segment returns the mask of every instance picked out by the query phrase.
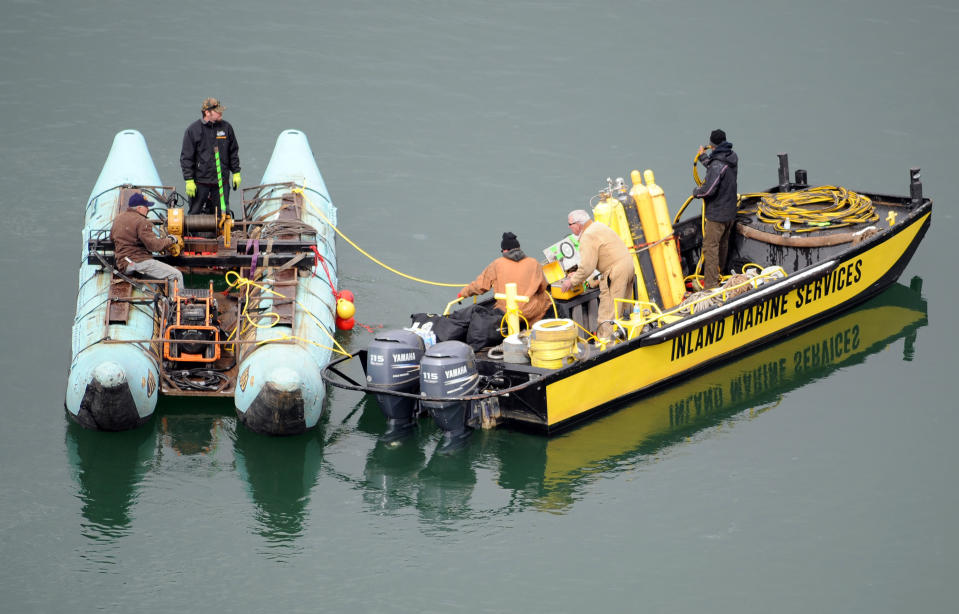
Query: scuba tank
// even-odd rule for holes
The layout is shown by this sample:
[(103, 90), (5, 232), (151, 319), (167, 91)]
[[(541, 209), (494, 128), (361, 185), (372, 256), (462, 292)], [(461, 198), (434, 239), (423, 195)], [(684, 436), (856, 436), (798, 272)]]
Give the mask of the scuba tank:
[[(685, 292), (684, 275), (675, 238), (670, 238), (662, 243), (666, 271), (673, 303), (670, 307), (682, 302)], [(660, 238), (673, 236), (673, 228), (664, 191), (655, 182), (654, 172), (648, 169), (644, 171), (645, 183), (653, 203), (653, 208), (658, 226)]]
[[(668, 218), (668, 210), (665, 206), (665, 198), (660, 188), (653, 183), (648, 183), (652, 178), (652, 172), (647, 178), (647, 185), (643, 185), (642, 176), (638, 170), (634, 170), (630, 173), (633, 184), (629, 192), (635, 203), (647, 243), (654, 243), (673, 233)], [(673, 246), (672, 240), (649, 247), (647, 251), (651, 260), (662, 303), (662, 309), (669, 309), (680, 303), (685, 292), (682, 276), (680, 274), (677, 283), (673, 284), (673, 272), (677, 267), (667, 265), (667, 246)], [(665, 216), (666, 225), (661, 225), (653, 195), (654, 187), (656, 188)], [(676, 264), (678, 265), (678, 256), (673, 248)]]
[[(636, 286), (638, 300), (662, 305), (661, 294), (656, 281), (655, 271), (649, 249), (642, 249), (633, 253), (634, 264), (637, 280)], [(623, 211), (632, 246), (639, 246), (647, 243), (638, 211), (623, 178), (617, 178), (613, 193), (614, 197), (619, 201)], [(642, 298), (645, 293), (646, 298)]]
[(629, 224), (621, 202), (613, 196), (613, 179), (607, 178), (608, 189), (599, 193), (601, 200), (593, 209), (593, 217), (595, 221), (605, 224), (616, 233), (631, 252), (636, 280), (635, 288), (637, 299), (644, 302), (649, 302), (647, 290), (641, 269), (638, 260), (632, 252), (633, 241)]

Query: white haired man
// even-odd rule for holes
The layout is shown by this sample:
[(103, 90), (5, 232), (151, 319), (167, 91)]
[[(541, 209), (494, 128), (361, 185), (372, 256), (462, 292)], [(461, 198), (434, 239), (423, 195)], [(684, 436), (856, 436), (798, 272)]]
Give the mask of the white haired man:
[(584, 282), (596, 269), (600, 272), (600, 298), (597, 316), (599, 323), (595, 334), (602, 339), (609, 339), (613, 329), (611, 322), (615, 317), (615, 298), (632, 298), (635, 281), (635, 274), (631, 256), (623, 241), (616, 232), (604, 224), (593, 221), (585, 210), (573, 210), (568, 215), (568, 225), (571, 232), (580, 239), (580, 263), (577, 270), (567, 275), (562, 285), (564, 291)]

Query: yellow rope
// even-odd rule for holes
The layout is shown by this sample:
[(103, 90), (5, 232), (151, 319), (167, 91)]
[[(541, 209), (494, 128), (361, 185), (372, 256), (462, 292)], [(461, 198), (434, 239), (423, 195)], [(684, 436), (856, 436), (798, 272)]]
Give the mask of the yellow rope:
[[(509, 314), (505, 313), (500, 321), (498, 330), (504, 338), (508, 336), (507, 334), (503, 334), (504, 325), (506, 321)], [(529, 322), (527, 318), (521, 313), (523, 312), (518, 312), (518, 317), (523, 320), (526, 326), (526, 329), (529, 329)], [(507, 329), (507, 333), (508, 333), (508, 326)]]
[(554, 300), (553, 299), (551, 291), (547, 287), (547, 297), (548, 295), (553, 310), (554, 318), (559, 318), (558, 311)]
[(315, 346), (335, 352), (338, 352), (345, 355), (349, 355), (342, 351), (298, 336), (287, 335), (283, 335), (274, 339), (260, 341), (255, 344), (258, 346), (268, 343), (284, 341), (299, 341), (311, 344)]
[(879, 219), (870, 198), (848, 190), (840, 186), (821, 186), (791, 192), (779, 193), (764, 193), (744, 194), (742, 198), (760, 199), (755, 208), (742, 213), (755, 213), (758, 219), (766, 223), (772, 224), (781, 232), (805, 233), (827, 228), (837, 228), (859, 223), (875, 222)]
[[(241, 315), (247, 321), (247, 326), (239, 330), (240, 322), (227, 338), (228, 341), (236, 333), (238, 338), (245, 333), (251, 326), (257, 328), (272, 328), (279, 322), (280, 316), (274, 312), (261, 313), (260, 318), (271, 316), (275, 317), (274, 321), (267, 325), (261, 325), (254, 321), (247, 311), (250, 303), (250, 292), (253, 287), (283, 299), (290, 298), (268, 287), (243, 277), (235, 271), (228, 271), (224, 277), (229, 287), (244, 290), (244, 309)], [(345, 356), (350, 355), (335, 339), (326, 326), (304, 305), (295, 298), (291, 301), (301, 308), (301, 312), (311, 318), (321, 330), (325, 332), (336, 347), (329, 347), (297, 336), (282, 335), (278, 338), (265, 340), (258, 342), (257, 346), (267, 343), (286, 340), (303, 341)], [(231, 282), (231, 275), (235, 276), (235, 280)]]
[(599, 338), (597, 337), (591, 332), (574, 320), (570, 320), (576, 327), (583, 331), (587, 335), (586, 339), (587, 343), (589, 339), (593, 339), (595, 341), (599, 341)]
[(303, 188), (294, 188), (290, 191), (301, 194), (306, 203), (322, 218), (324, 222), (330, 226), (336, 233), (358, 251), (372, 261), (384, 268), (402, 277), (418, 282), (430, 285), (445, 287), (462, 287), (467, 284), (454, 284), (429, 281), (406, 274), (393, 268), (379, 260), (364, 250), (337, 228), (322, 211), (321, 209), (315, 206), (306, 194)]

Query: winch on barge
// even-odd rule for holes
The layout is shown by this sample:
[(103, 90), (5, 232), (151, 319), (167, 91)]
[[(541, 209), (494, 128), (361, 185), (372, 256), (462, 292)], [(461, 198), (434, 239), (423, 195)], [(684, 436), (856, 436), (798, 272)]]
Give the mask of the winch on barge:
[[(742, 194), (736, 228), (729, 250), (728, 269), (745, 273), (728, 277), (722, 287), (710, 292), (676, 294), (675, 277), (688, 278), (697, 271), (702, 245), (701, 219), (692, 218), (663, 231), (664, 196), (647, 170), (645, 186), (638, 184), (639, 173), (634, 170), (631, 190), (622, 181), (604, 191), (593, 215), (617, 229), (636, 258), (638, 300), (625, 302), (634, 308), (629, 317), (616, 320), (617, 337), (605, 343), (594, 338), (591, 343), (575, 335), (559, 361), (537, 360), (531, 345), (530, 364), (504, 361), (505, 351), (474, 350), (457, 341), (446, 341), (427, 347), (422, 331), (403, 329), (378, 334), (368, 349), (355, 352), (367, 381), (359, 384), (344, 371), (348, 356), (332, 361), (322, 374), (331, 385), (376, 395), (391, 425), (387, 437), (396, 437), (427, 412), (444, 428), (444, 446), (453, 447), (468, 436), (470, 429), (506, 425), (554, 433), (598, 413), (636, 399), (699, 371), (840, 313), (883, 291), (898, 279), (930, 226), (932, 201), (923, 197), (918, 169), (911, 169), (908, 197), (859, 192), (852, 197), (868, 200), (869, 215), (825, 222), (813, 215), (807, 224), (787, 205), (785, 221), (775, 219), (777, 198), (790, 203), (826, 193), (847, 193), (841, 188), (809, 188), (805, 171), (797, 171), (795, 181), (790, 183), (787, 156), (780, 155), (779, 184), (763, 194)], [(553, 337), (567, 329), (595, 331), (598, 290), (555, 300), (557, 319), (533, 325), (532, 338), (544, 330)], [(650, 202), (656, 202), (657, 220), (638, 226), (633, 207), (648, 215)], [(811, 205), (812, 214), (829, 206)]]
[[(281, 435), (298, 433), (315, 426), (322, 412), (325, 388), (318, 371), (329, 359), (333, 339), (336, 275), (334, 231), (336, 212), (304, 134), (291, 129), (280, 134), (260, 185), (244, 190), (243, 217), (237, 220), (225, 208), (213, 215), (185, 215), (183, 198), (171, 188), (163, 187), (142, 135), (133, 129), (118, 133), (86, 207), (83, 249), (71, 361), (65, 404), (68, 416), (87, 428), (114, 431), (135, 428), (153, 416), (159, 395), (234, 398), (238, 419), (256, 432)], [(137, 191), (153, 201), (150, 216), (163, 233), (180, 237), (183, 245), (181, 253), (156, 257), (190, 274), (183, 289), (171, 282), (132, 277), (115, 270), (110, 228), (113, 220)]]

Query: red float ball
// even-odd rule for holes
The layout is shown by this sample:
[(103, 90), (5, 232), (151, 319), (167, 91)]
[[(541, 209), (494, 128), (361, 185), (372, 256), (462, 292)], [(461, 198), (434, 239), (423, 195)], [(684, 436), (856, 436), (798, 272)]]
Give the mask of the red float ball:
[(343, 319), (338, 317), (335, 320), (335, 324), (338, 329), (343, 330), (352, 330), (355, 325), (355, 319), (352, 317), (347, 319)]
[(355, 304), (354, 296), (352, 292), (348, 290), (340, 290), (337, 294), (337, 298), (344, 299), (350, 302), (354, 302)]

